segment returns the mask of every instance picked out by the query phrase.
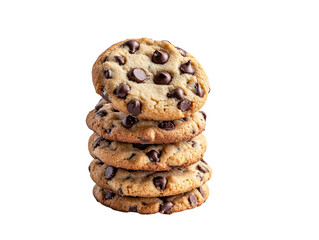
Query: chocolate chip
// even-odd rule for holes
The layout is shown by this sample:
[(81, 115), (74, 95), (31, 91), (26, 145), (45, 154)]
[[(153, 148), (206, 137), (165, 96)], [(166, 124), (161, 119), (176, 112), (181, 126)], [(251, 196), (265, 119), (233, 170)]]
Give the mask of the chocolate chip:
[(181, 65), (180, 69), (182, 73), (192, 74), (192, 76), (195, 72), (195, 69), (192, 65), (190, 59), (189, 61)]
[(150, 139), (145, 138), (141, 137), (139, 137), (137, 138), (143, 142), (150, 142), (152, 140)]
[(195, 94), (199, 96), (199, 97), (203, 97), (204, 93), (203, 89), (202, 89), (200, 84), (198, 83), (197, 82), (194, 86), (195, 92)]
[(140, 150), (144, 150), (150, 145), (145, 144), (135, 143), (132, 144), (133, 147), (138, 149)]
[(200, 111), (198, 112), (202, 113), (203, 116), (206, 121), (207, 114), (206, 116), (206, 113), (204, 111)]
[(136, 116), (140, 114), (141, 110), (141, 104), (139, 100), (133, 100), (131, 101), (127, 104), (127, 108), (128, 112), (134, 116)]
[(193, 134), (197, 133), (196, 132), (193, 128), (192, 133)]
[(113, 128), (114, 128), (114, 125), (112, 125), (107, 129), (105, 129), (105, 133), (108, 134), (110, 134), (111, 133)]
[(117, 168), (113, 167), (114, 166), (110, 166), (106, 168), (105, 173), (105, 178), (109, 180), (113, 178), (115, 175), (117, 171)]
[(163, 202), (160, 206), (160, 213), (165, 214), (169, 213), (169, 212), (172, 208), (173, 207), (173, 203), (169, 201), (167, 201)]
[(111, 103), (111, 99), (110, 101), (109, 96), (103, 89), (101, 91), (101, 95), (107, 102)]
[(123, 196), (124, 196), (124, 194), (122, 188), (119, 188), (118, 191), (118, 195)]
[(132, 153), (130, 157), (127, 159), (129, 160), (133, 158), (136, 154), (134, 153)]
[(165, 190), (167, 182), (167, 179), (165, 177), (159, 176), (157, 178), (156, 176), (153, 180), (153, 182), (156, 188), (160, 190)]
[(172, 80), (172, 75), (171, 77), (170, 73), (163, 71), (161, 71), (157, 73), (154, 78), (154, 82), (159, 85), (168, 85)]
[(113, 108), (112, 111), (115, 112), (120, 112), (118, 110)]
[(201, 180), (199, 181), (203, 181), (203, 177), (201, 173), (199, 172), (197, 172), (196, 176)]
[(115, 62), (116, 60), (119, 64), (120, 65), (124, 65), (126, 61), (124, 57), (120, 56), (114, 56)]
[(203, 196), (201, 197), (205, 197), (205, 194), (202, 188), (203, 187), (200, 187), (196, 189), (200, 192), (200, 194)]
[(194, 141), (192, 141), (191, 144), (192, 147), (195, 147), (197, 143)]
[(101, 109), (103, 106), (103, 104), (99, 104), (95, 106), (95, 110), (97, 111)]
[(188, 110), (191, 106), (192, 102), (189, 100), (185, 98), (186, 99), (181, 100), (178, 104), (177, 106), (178, 108), (179, 109), (183, 112)]
[(115, 193), (108, 191), (104, 189), (103, 189), (105, 193), (105, 199), (108, 200), (112, 199), (115, 195)]
[(192, 193), (192, 194), (189, 195), (188, 200), (190, 204), (193, 208), (197, 206), (197, 199), (196, 195)]
[(104, 67), (104, 75), (106, 79), (110, 79), (112, 76), (112, 72), (110, 68), (106, 67), (105, 69)]
[(184, 98), (184, 93), (182, 89), (181, 88), (177, 88), (167, 94), (167, 97), (172, 98), (176, 98), (180, 100)]
[(99, 146), (100, 146), (100, 145), (102, 141), (106, 141), (104, 138), (100, 137), (98, 138), (94, 141), (93, 146), (95, 148)]
[(159, 123), (158, 126), (160, 128), (164, 130), (169, 131), (173, 130), (175, 127), (174, 123), (171, 121), (163, 121)]
[(159, 156), (160, 154), (159, 152), (155, 150), (152, 150), (150, 151), (146, 154), (149, 158), (151, 162), (160, 162)]
[(186, 116), (185, 118), (179, 119), (184, 122), (189, 120), (188, 119)]
[(204, 173), (206, 173), (210, 171), (205, 167), (200, 164), (197, 166), (197, 168), (198, 170)]
[(104, 165), (104, 162), (100, 160), (100, 159), (95, 156), (95, 159), (99, 162), (96, 162), (100, 165)]
[(128, 73), (128, 77), (129, 79), (138, 83), (141, 83), (145, 81), (146, 79), (146, 75), (144, 71), (142, 69), (138, 68), (135, 68), (131, 69)]
[(90, 168), (91, 169), (89, 164), (88, 169), (89, 173), (90, 172)]
[(128, 211), (131, 212), (137, 212), (137, 205), (132, 205), (134, 206), (130, 206)]
[(137, 41), (133, 40), (129, 40), (122, 44), (123, 48), (124, 46), (128, 46), (129, 49), (129, 53), (133, 54), (139, 49), (140, 45)]
[(168, 53), (166, 51), (156, 50), (153, 55), (152, 57), (152, 61), (155, 63), (159, 64), (163, 64), (167, 62), (169, 57)]
[(128, 129), (134, 126), (138, 121), (138, 119), (129, 115), (125, 117), (122, 121), (122, 125), (126, 128)]
[(126, 98), (126, 97), (128, 94), (130, 90), (130, 87), (127, 85), (123, 83), (121, 83), (116, 89), (115, 93), (118, 98)]
[(184, 57), (186, 57), (187, 52), (181, 48), (177, 47), (175, 47), (178, 51), (179, 49), (180, 54)]
[(199, 160), (203, 162), (203, 163), (207, 164), (207, 162), (203, 159)]
[(105, 117), (107, 115), (107, 111), (105, 110), (101, 110), (97, 112), (96, 115), (97, 116), (101, 117)]

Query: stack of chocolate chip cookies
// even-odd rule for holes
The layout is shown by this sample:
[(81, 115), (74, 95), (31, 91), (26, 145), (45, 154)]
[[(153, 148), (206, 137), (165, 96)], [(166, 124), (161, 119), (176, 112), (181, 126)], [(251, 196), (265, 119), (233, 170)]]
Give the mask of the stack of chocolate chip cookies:
[(161, 213), (170, 214), (199, 206), (208, 199), (209, 192), (206, 182), (210, 179), (212, 170), (202, 158), (207, 147), (206, 140), (202, 132), (205, 128), (206, 120), (206, 114), (200, 110), (206, 101), (209, 90), (208, 78), (201, 66), (192, 55), (166, 41), (156, 41), (145, 38), (128, 40), (113, 45), (101, 54), (96, 61), (92, 69), (93, 82), (97, 93), (101, 95), (102, 99), (88, 115), (86, 121), (89, 128), (94, 131), (89, 140), (89, 151), (94, 159), (89, 166), (90, 176), (96, 184), (92, 192), (98, 202), (115, 210), (126, 212), (137, 212), (143, 214)]

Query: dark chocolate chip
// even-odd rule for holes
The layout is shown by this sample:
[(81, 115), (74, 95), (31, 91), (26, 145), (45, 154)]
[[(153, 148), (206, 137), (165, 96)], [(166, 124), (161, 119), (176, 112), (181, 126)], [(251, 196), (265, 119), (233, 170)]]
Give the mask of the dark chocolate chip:
[(117, 171), (117, 168), (116, 168), (112, 166), (108, 166), (105, 171), (105, 178), (109, 180), (113, 178), (115, 175)]
[(185, 118), (179, 119), (184, 122), (189, 120), (188, 119), (186, 116)]
[(114, 198), (115, 194), (115, 193), (108, 191), (104, 189), (103, 189), (105, 193), (105, 198), (106, 200), (110, 200), (110, 199)]
[(126, 128), (128, 129), (133, 127), (138, 121), (138, 119), (132, 116), (129, 115), (125, 117), (122, 121), (122, 125)]
[(90, 172), (90, 164), (88, 167), (88, 171)]
[(207, 162), (203, 159), (199, 160), (203, 162), (203, 163), (207, 164)]
[(137, 41), (133, 40), (129, 40), (122, 44), (123, 48), (124, 46), (128, 46), (129, 49), (129, 53), (133, 54), (139, 49), (140, 45)]
[(180, 54), (184, 57), (186, 57), (187, 52), (181, 48), (177, 47), (175, 47), (178, 51), (179, 49)]
[(118, 110), (113, 108), (112, 111), (115, 112), (120, 112)]
[(108, 56), (104, 56), (104, 60), (103, 58), (102, 61), (103, 63), (109, 60), (109, 57)]
[(106, 79), (110, 79), (112, 76), (112, 72), (110, 68), (106, 67), (105, 69), (104, 67), (104, 75)]
[(190, 204), (193, 208), (197, 206), (197, 199), (196, 195), (192, 193), (192, 194), (189, 195), (188, 200)]
[(138, 149), (140, 150), (144, 150), (150, 145), (145, 144), (135, 143), (132, 144), (133, 147)]
[(133, 158), (136, 154), (134, 153), (132, 153), (130, 157), (127, 159), (129, 160)]
[(191, 144), (192, 147), (195, 147), (197, 143), (194, 141), (192, 141)]
[(130, 87), (127, 85), (123, 83), (121, 83), (116, 89), (115, 93), (118, 98), (126, 98), (126, 97), (128, 94), (130, 90)]
[(163, 64), (167, 62), (169, 58), (169, 56), (167, 52), (166, 51), (156, 50), (153, 55), (152, 57), (152, 61), (155, 63), (159, 64)]
[(99, 104), (95, 106), (95, 110), (97, 111), (101, 109), (103, 106), (103, 104)]
[(131, 69), (128, 73), (128, 77), (129, 79), (138, 83), (141, 83), (145, 81), (146, 79), (146, 75), (144, 71), (142, 69), (138, 68), (135, 68)]
[(97, 116), (101, 117), (105, 117), (107, 115), (107, 111), (105, 110), (101, 110), (97, 112), (96, 115)]
[(180, 69), (182, 73), (192, 74), (192, 76), (195, 72), (195, 69), (192, 65), (190, 59), (189, 61), (181, 65)]
[(137, 138), (143, 142), (150, 142), (152, 140), (150, 139), (145, 138), (141, 137), (139, 137)]
[(105, 133), (108, 134), (110, 134), (111, 133), (113, 128), (114, 128), (114, 125), (112, 125), (107, 129), (105, 129)]
[(200, 164), (197, 166), (197, 168), (198, 170), (204, 173), (206, 173), (210, 171), (205, 167)]
[(196, 132), (193, 128), (192, 133), (193, 134), (197, 133)]
[(167, 179), (165, 177), (159, 176), (157, 178), (156, 176), (153, 180), (153, 182), (155, 186), (158, 190), (164, 190), (166, 189)]
[(189, 100), (185, 98), (183, 99), (179, 102), (177, 106), (178, 108), (179, 109), (183, 112), (188, 110), (191, 106), (192, 102)]
[(197, 82), (194, 86), (195, 92), (195, 94), (199, 96), (199, 97), (203, 97), (204, 93), (204, 92), (200, 84), (198, 83)]
[(167, 201), (163, 202), (160, 206), (160, 213), (165, 214), (169, 213), (169, 212), (172, 208), (173, 207), (173, 203), (169, 201)]
[(159, 123), (158, 126), (160, 128), (164, 130), (169, 131), (173, 130), (175, 127), (174, 123), (171, 121), (163, 121)]
[(134, 116), (136, 116), (140, 114), (141, 110), (141, 104), (139, 100), (133, 100), (131, 101), (127, 104), (127, 108), (128, 112)]
[(100, 146), (100, 145), (102, 141), (106, 141), (104, 138), (100, 137), (98, 138), (94, 141), (93, 146), (95, 148), (99, 146)]
[(167, 97), (172, 98), (176, 98), (180, 100), (184, 98), (184, 93), (182, 89), (181, 88), (177, 88), (167, 94)]
[(159, 156), (160, 154), (159, 152), (155, 150), (152, 150), (150, 151), (146, 154), (149, 158), (151, 162), (160, 162)]
[(137, 212), (137, 205), (132, 205), (134, 206), (130, 206), (128, 211), (131, 212)]
[(119, 188), (117, 192), (118, 192), (118, 195), (123, 196), (124, 196), (124, 194), (122, 188)]
[(199, 172), (197, 172), (196, 176), (201, 180), (199, 181), (203, 181), (203, 177), (201, 173)]
[(199, 191), (203, 198), (204, 196), (205, 198), (205, 194), (202, 188), (203, 187), (199, 187), (197, 190)]
[(114, 56), (115, 62), (116, 60), (119, 64), (120, 65), (124, 65), (126, 61), (124, 57), (120, 56)]
[(200, 111), (198, 112), (202, 113), (203, 116), (206, 121), (207, 114), (206, 116), (206, 113), (204, 111)]
[(167, 85), (172, 81), (172, 77), (170, 73), (163, 71), (161, 71), (157, 73), (154, 78), (154, 82), (159, 85)]
[(101, 95), (107, 102), (111, 103), (111, 99), (110, 101), (109, 96), (103, 89), (101, 91)]

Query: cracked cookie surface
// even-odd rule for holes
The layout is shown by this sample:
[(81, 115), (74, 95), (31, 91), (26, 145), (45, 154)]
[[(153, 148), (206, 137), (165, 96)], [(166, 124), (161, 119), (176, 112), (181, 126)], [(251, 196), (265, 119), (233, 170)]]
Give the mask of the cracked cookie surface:
[(106, 100), (101, 99), (94, 109), (87, 114), (86, 122), (88, 127), (102, 137), (108, 140), (134, 143), (149, 144), (153, 144), (170, 143), (182, 141), (190, 139), (200, 134), (205, 129), (206, 121), (206, 114), (202, 111), (194, 113), (190, 116), (182, 119), (170, 121), (160, 121), (140, 119), (125, 114), (114, 109), (111, 104), (106, 102)]
[(146, 38), (126, 40), (115, 44), (102, 53), (98, 58), (93, 66), (92, 73), (93, 82), (97, 93), (112, 104), (114, 108), (129, 115), (137, 116), (140, 118), (156, 120), (172, 120), (184, 118), (199, 110), (205, 104), (209, 90), (209, 84), (207, 76), (198, 61), (189, 53), (173, 45), (167, 41), (156, 41)]
[(199, 206), (204, 203), (207, 199), (209, 195), (209, 191), (208, 186), (205, 184), (197, 188), (185, 193), (180, 194), (167, 197), (163, 198), (152, 198), (134, 197), (120, 196), (117, 194), (108, 191), (96, 185), (94, 186), (93, 190), (93, 194), (96, 200), (102, 204), (115, 210), (125, 212), (136, 212), (142, 214), (153, 214), (159, 212), (163, 214), (170, 214), (194, 208)]
[(99, 186), (109, 191), (116, 193), (121, 196), (160, 197), (174, 195), (186, 192), (199, 187), (211, 178), (212, 171), (205, 161), (202, 160), (194, 164), (184, 168), (174, 168), (169, 171), (164, 172), (144, 171), (136, 171), (123, 169), (114, 167), (102, 162), (98, 159), (94, 159), (89, 166), (90, 175), (93, 181)]
[(207, 146), (205, 136), (201, 134), (189, 140), (176, 143), (166, 144), (152, 144), (148, 145), (132, 143), (128, 143), (106, 140), (95, 133), (90, 137), (88, 145), (91, 156), (100, 160), (110, 165), (120, 168), (135, 170), (158, 171), (164, 171), (169, 170), (173, 167), (186, 167), (202, 159)]

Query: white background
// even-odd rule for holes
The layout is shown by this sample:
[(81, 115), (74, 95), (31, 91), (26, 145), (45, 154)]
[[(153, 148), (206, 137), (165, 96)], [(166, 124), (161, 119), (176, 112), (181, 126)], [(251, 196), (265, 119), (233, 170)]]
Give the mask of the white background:
[[(0, 239), (216, 239), (319, 239), (319, 35), (319, 10), (317, 1), (199, 1), (124, 1), (1, 1), (0, 8), (0, 55), (1, 153), (0, 182), (1, 186), (0, 209)], [(209, 146), (205, 159), (215, 171), (209, 184), (211, 195), (207, 202), (197, 209), (167, 216), (159, 214), (148, 216), (120, 213), (104, 207), (95, 201), (91, 193), (93, 183), (90, 179), (87, 168), (91, 160), (87, 148), (87, 140), (92, 132), (86, 128), (85, 116), (99, 100), (91, 81), (91, 68), (98, 55), (113, 43), (129, 38), (145, 37), (168, 40), (193, 54), (201, 62), (209, 77), (212, 90), (204, 109), (208, 115), (206, 134)]]

